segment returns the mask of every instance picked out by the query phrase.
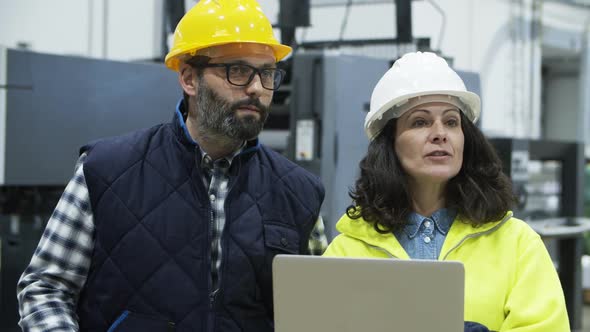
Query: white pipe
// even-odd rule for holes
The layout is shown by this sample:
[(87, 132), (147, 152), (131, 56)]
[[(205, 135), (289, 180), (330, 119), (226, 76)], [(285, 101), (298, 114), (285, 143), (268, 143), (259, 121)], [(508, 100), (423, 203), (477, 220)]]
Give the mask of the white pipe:
[(590, 94), (587, 92), (590, 91), (590, 16), (589, 14), (584, 24), (584, 31), (582, 35), (581, 63), (580, 78), (579, 76), (580, 87), (579, 91), (580, 95), (580, 106), (583, 112), (583, 130), (585, 149), (585, 157), (590, 159), (590, 130), (586, 130), (590, 127)]
[(6, 138), (7, 140), (6, 133), (7, 107), (7, 49), (0, 46), (0, 185), (3, 185), (5, 182), (5, 168)]

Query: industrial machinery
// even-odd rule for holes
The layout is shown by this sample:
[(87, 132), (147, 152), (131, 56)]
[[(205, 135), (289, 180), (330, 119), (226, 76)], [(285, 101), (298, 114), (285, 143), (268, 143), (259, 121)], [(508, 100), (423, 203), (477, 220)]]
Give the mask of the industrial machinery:
[(66, 185), (73, 173), (80, 146), (97, 138), (116, 135), (168, 121), (172, 118), (175, 103), (181, 96), (176, 80), (176, 75), (161, 64), (127, 63), (67, 56), (50, 55), (12, 49), (0, 48), (0, 331), (20, 331), (17, 325), (18, 317), (16, 297), (16, 283), (28, 263), (39, 240), (45, 224)]
[[(348, 194), (349, 189), (354, 183), (358, 174), (358, 164), (367, 151), (368, 141), (363, 128), (365, 115), (369, 108), (370, 97), (373, 87), (391, 65), (390, 60), (364, 56), (345, 55), (332, 52), (296, 52), (293, 61), (291, 88), (292, 92), (289, 99), (290, 115), (289, 145), (286, 150), (288, 157), (321, 177), (326, 189), (326, 194), (322, 209), (322, 216), (326, 225), (326, 235), (330, 241), (337, 235), (335, 228), (336, 222), (352, 202)], [(480, 93), (479, 76), (472, 72), (458, 71), (470, 91)]]
[(293, 64), (292, 92), (290, 102), (291, 111), (289, 145), (287, 149), (287, 156), (299, 164), (320, 176), (326, 189), (326, 194), (322, 208), (322, 214), (326, 227), (326, 236), (331, 240), (336, 234), (334, 225), (350, 203), (348, 188), (353, 184), (356, 177), (359, 162), (367, 150), (368, 142), (363, 129), (364, 118), (369, 104), (372, 88), (389, 66), (388, 60), (363, 57), (320, 53), (300, 53), (294, 57)]
[(503, 169), (511, 178), (518, 205), (514, 211), (515, 216), (526, 221), (543, 239), (556, 264), (564, 292), (571, 326), (575, 328), (582, 326), (582, 305), (581, 260), (583, 249), (583, 235), (590, 230), (590, 219), (583, 218), (584, 180), (585, 165), (584, 158), (584, 144), (575, 142), (502, 138), (492, 138), (491, 142), (495, 147), (503, 163)]

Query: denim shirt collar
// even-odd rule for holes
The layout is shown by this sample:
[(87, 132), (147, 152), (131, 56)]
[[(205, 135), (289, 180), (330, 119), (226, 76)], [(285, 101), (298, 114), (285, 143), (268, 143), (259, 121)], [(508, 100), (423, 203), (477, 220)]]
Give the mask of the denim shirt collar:
[(409, 238), (412, 239), (417, 235), (423, 223), (428, 219), (432, 220), (436, 228), (442, 234), (446, 235), (450, 228), (455, 218), (457, 213), (454, 209), (441, 208), (433, 213), (430, 218), (421, 215), (415, 212), (411, 212), (408, 216), (408, 222), (403, 229)]

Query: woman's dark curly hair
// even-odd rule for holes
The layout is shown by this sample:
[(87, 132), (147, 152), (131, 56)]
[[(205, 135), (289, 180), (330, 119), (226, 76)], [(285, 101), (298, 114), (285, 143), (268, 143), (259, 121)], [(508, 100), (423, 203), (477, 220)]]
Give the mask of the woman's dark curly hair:
[[(412, 200), (409, 193), (407, 177), (394, 150), (396, 119), (392, 119), (383, 130), (369, 145), (367, 154), (360, 162), (360, 175), (349, 194), (354, 203), (347, 208), (346, 214), (353, 219), (362, 218), (373, 225), (378, 233), (387, 233), (405, 225), (407, 216), (412, 210)], [(463, 218), (476, 226), (501, 219), (515, 202), (510, 179), (502, 171), (501, 162), (495, 150), (479, 129), (461, 113), (461, 126), (464, 136), (463, 164), (458, 174), (449, 181), (446, 187), (446, 207), (455, 209)]]

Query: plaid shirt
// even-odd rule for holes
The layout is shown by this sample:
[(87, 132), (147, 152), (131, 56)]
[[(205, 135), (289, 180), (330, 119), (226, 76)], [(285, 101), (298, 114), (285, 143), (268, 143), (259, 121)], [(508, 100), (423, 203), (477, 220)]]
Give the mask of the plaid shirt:
[(23, 330), (28, 332), (57, 331), (78, 331), (78, 326), (76, 312), (76, 306), (80, 291), (86, 280), (88, 273), (94, 246), (94, 226), (89, 194), (84, 177), (83, 168), (84, 154), (79, 159), (74, 176), (68, 184), (49, 221), (31, 261), (18, 282), (17, 289), (21, 320), (19, 324)]
[[(31, 261), (18, 282), (17, 291), (21, 319), (19, 323), (24, 332), (51, 331), (53, 332), (70, 331), (78, 331), (76, 308), (80, 292), (86, 281), (91, 261), (94, 244), (94, 223), (89, 194), (83, 171), (83, 165), (86, 155), (82, 154), (78, 161), (74, 175), (66, 187), (63, 194), (47, 224), (46, 228)], [(208, 170), (203, 180), (208, 192), (211, 203), (212, 258), (211, 274), (216, 290), (221, 257), (221, 244), (219, 240), (225, 224), (224, 203), (229, 189), (227, 171), (234, 156), (213, 162), (203, 153), (202, 167)], [(323, 221), (319, 217), (309, 243), (312, 254), (321, 254), (327, 246), (327, 241), (323, 231)]]
[(225, 224), (225, 213), (224, 208), (228, 190), (229, 176), (227, 174), (235, 153), (231, 158), (223, 158), (213, 161), (209, 155), (202, 153), (203, 156), (201, 165), (206, 171), (208, 181), (208, 195), (211, 205), (211, 217), (210, 221), (211, 225), (211, 276), (212, 280), (213, 294), (217, 292), (218, 288), (219, 272), (221, 261), (222, 250), (220, 238)]
[(328, 241), (326, 235), (325, 236), (324, 223), (321, 214), (318, 218), (310, 235), (310, 238), (308, 244), (308, 248), (311, 255), (321, 256), (328, 247)]

